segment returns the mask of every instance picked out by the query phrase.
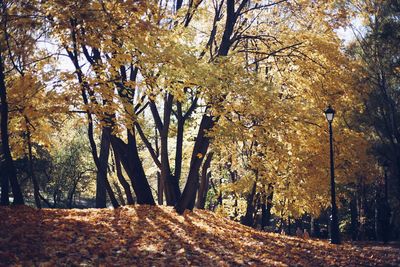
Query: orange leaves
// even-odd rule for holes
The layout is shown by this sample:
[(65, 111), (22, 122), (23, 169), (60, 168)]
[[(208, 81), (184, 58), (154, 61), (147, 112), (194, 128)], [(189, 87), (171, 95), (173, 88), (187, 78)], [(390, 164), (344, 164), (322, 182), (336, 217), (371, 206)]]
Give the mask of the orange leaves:
[(184, 265), (207, 266), (251, 265), (266, 266), (275, 266), (300, 265), (304, 266), (353, 265), (400, 265), (399, 249), (387, 247), (353, 246), (346, 244), (336, 247), (324, 241), (308, 240), (257, 231), (206, 211), (189, 212), (182, 216), (177, 215), (172, 208), (142, 205), (125, 207), (119, 209), (55, 210), (45, 209), (41, 211), (25, 207), (11, 208), (0, 208), (0, 230), (0, 263), (8, 265), (39, 265), (43, 266), (66, 265), (128, 265), (153, 266), (168, 265), (177, 266)]

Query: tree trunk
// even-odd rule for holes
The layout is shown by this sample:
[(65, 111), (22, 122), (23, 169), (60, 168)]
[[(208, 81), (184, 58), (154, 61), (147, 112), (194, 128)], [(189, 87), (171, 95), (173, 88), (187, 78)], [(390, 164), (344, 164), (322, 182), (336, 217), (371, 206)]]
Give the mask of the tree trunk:
[[(24, 201), (20, 186), (18, 182), (17, 177), (16, 171), (12, 157), (9, 144), (8, 119), (8, 110), (7, 93), (5, 81), (4, 70), (4, 63), (2, 54), (0, 52), (0, 111), (1, 125), (0, 125), (2, 148), (2, 154), (4, 158), (2, 165), (2, 171), (5, 176), (3, 179), (2, 185), (6, 185), (5, 179), (10, 182), (13, 195), (14, 199), (13, 204), (18, 205), (23, 205)], [(5, 204), (7, 201), (4, 199), (9, 195), (5, 195), (3, 200)]]
[(107, 177), (108, 152), (106, 152), (107, 148), (107, 144), (106, 137), (105, 128), (103, 128), (102, 131), (100, 146), (100, 154), (97, 168), (96, 183), (96, 196), (95, 200), (96, 202), (95, 207), (98, 208), (106, 208), (107, 197), (106, 196), (106, 185), (105, 185)]
[(182, 115), (181, 104), (177, 102), (178, 114), (180, 117), (177, 118), (177, 132), (176, 143), (175, 164), (175, 177), (178, 182), (179, 183), (181, 175), (182, 167), (183, 143), (184, 129), (184, 120)]
[(117, 176), (119, 181), (124, 189), (127, 200), (127, 204), (129, 205), (133, 205), (134, 204), (134, 200), (132, 194), (129, 183), (126, 180), (122, 172), (120, 159), (118, 153), (114, 153), (116, 168)]
[(161, 147), (161, 165), (162, 163), (161, 172), (161, 181), (163, 185), (165, 191), (166, 201), (168, 206), (172, 206), (175, 205), (180, 197), (181, 193), (179, 188), (179, 184), (174, 175), (172, 175), (169, 162), (168, 149), (168, 132), (161, 132), (160, 135), (161, 143), (160, 141)]
[(73, 205), (73, 200), (76, 190), (77, 185), (79, 181), (79, 177), (76, 181), (74, 181), (72, 189), (68, 192), (67, 203), (68, 203), (67, 206), (70, 210), (71, 209)]
[(124, 199), (122, 191), (118, 183), (116, 182), (113, 183), (117, 193), (118, 198), (122, 206), (123, 205), (124, 207), (125, 203), (125, 199)]
[(198, 196), (197, 203), (196, 207), (199, 209), (204, 209), (208, 190), (209, 186), (209, 180), (212, 172), (208, 172), (212, 159), (213, 155), (212, 151), (211, 153), (208, 153), (205, 161), (203, 165), (201, 177), (200, 184), (198, 192)]
[[(3, 170), (3, 163), (4, 162), (0, 161), (0, 170), (1, 188), (1, 198), (0, 205), (5, 206), (9, 205), (9, 182), (8, 177)], [(2, 150), (0, 146), (0, 148), (0, 153)], [(0, 145), (1, 147), (1, 143)], [(1, 158), (1, 154), (0, 156)]]
[(34, 191), (34, 195), (35, 203), (37, 208), (41, 209), (40, 193), (39, 188), (38, 182), (35, 175), (34, 171), (33, 162), (32, 143), (31, 142), (31, 133), (28, 124), (29, 122), (27, 117), (25, 117), (26, 128), (27, 140), (28, 149), (29, 163), (29, 171), (30, 175), (33, 185)]
[(158, 203), (159, 205), (163, 205), (163, 201), (164, 189), (163, 184), (161, 180), (161, 175), (159, 171), (158, 170), (156, 174), (157, 178), (157, 197)]
[(227, 56), (230, 48), (232, 44), (231, 37), (233, 33), (234, 27), (236, 23), (237, 18), (235, 10), (235, 0), (227, 0), (226, 5), (227, 6), (226, 11), (226, 18), (225, 27), (222, 38), (218, 53), (219, 56)]
[(97, 185), (96, 190), (96, 208), (106, 208), (106, 196), (108, 192), (111, 202), (114, 208), (117, 208), (119, 205), (112, 190), (111, 186), (107, 178), (107, 174), (108, 162), (110, 148), (111, 128), (109, 127), (102, 127), (102, 133), (100, 147), (100, 153), (98, 163), (99, 163), (98, 168), (96, 184)]
[(196, 140), (191, 158), (190, 167), (188, 176), (186, 184), (181, 198), (175, 208), (178, 213), (181, 214), (187, 209), (192, 210), (194, 206), (194, 201), (196, 197), (196, 192), (198, 188), (199, 180), (199, 170), (201, 166), (204, 155), (207, 153), (207, 150), (210, 143), (210, 138), (206, 136), (206, 132), (212, 128), (214, 124), (214, 117), (205, 115), (203, 115), (200, 125), (199, 131)]
[(143, 204), (156, 205), (148, 182), (143, 168), (141, 160), (138, 153), (135, 135), (135, 130), (132, 128), (133, 135), (129, 130), (127, 134), (128, 136), (128, 144), (126, 144), (119, 138), (113, 135), (111, 137), (111, 141), (115, 154), (119, 154), (120, 160), (125, 170), (131, 181), (134, 191), (136, 195), (138, 204)]
[(173, 101), (173, 94), (167, 94), (164, 98), (164, 104), (163, 121), (161, 124), (158, 113), (154, 104), (152, 102), (151, 108), (160, 133), (161, 157), (161, 180), (164, 187), (167, 205), (171, 206), (175, 205), (179, 199), (181, 195), (179, 184), (179, 182), (173, 174), (172, 174), (169, 161), (168, 142), (168, 133), (169, 133), (171, 117)]
[(255, 209), (254, 201), (254, 197), (256, 193), (256, 187), (257, 181), (254, 181), (251, 192), (250, 193), (247, 198), (247, 204), (246, 213), (244, 217), (242, 219), (242, 224), (249, 226), (252, 226), (254, 222), (254, 218), (253, 216)]
[(269, 226), (270, 221), (271, 217), (271, 213), (273, 196), (273, 185), (270, 183), (268, 186), (268, 190), (266, 200), (263, 204), (262, 221), (262, 229), (267, 226)]
[(177, 11), (181, 8), (183, 1), (184, 0), (177, 0), (176, 3), (176, 11)]

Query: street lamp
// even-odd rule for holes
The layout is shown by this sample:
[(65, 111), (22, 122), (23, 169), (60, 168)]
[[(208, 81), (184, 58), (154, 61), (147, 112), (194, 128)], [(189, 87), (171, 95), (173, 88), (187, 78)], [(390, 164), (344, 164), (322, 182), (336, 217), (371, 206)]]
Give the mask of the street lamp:
[(336, 201), (335, 187), (334, 168), (334, 164), (333, 143), (333, 139), (332, 122), (334, 118), (335, 112), (335, 110), (329, 105), (327, 109), (325, 111), (325, 115), (329, 125), (330, 148), (330, 169), (331, 179), (330, 183), (331, 187), (331, 243), (334, 244), (340, 244), (340, 235), (339, 230), (337, 210)]
[(381, 209), (380, 215), (378, 218), (380, 221), (382, 229), (382, 238), (385, 244), (389, 239), (390, 233), (391, 232), (390, 225), (391, 210), (390, 208), (388, 196), (388, 175), (387, 175), (389, 168), (389, 163), (386, 159), (383, 163), (384, 175), (384, 200), (382, 204)]

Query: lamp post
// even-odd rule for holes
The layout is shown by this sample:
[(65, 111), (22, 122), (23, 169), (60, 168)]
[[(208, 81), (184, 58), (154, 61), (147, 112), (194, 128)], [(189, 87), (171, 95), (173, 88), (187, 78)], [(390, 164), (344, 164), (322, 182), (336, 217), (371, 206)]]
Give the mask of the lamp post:
[(337, 210), (336, 201), (335, 187), (334, 166), (333, 141), (332, 121), (333, 121), (335, 113), (335, 110), (329, 105), (325, 112), (325, 115), (328, 122), (329, 127), (330, 147), (330, 172), (331, 178), (330, 182), (331, 190), (331, 241), (332, 244), (340, 244), (340, 235), (339, 230)]
[(389, 203), (388, 194), (388, 176), (389, 164), (387, 160), (383, 163), (384, 175), (384, 199), (381, 213), (378, 219), (380, 221), (382, 229), (382, 239), (385, 243), (389, 241), (389, 238), (391, 230), (390, 223), (391, 211)]

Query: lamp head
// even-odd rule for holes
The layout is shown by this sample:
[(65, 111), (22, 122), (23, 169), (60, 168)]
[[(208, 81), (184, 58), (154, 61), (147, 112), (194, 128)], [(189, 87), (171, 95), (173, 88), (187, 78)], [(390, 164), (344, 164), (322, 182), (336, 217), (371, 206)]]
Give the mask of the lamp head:
[(324, 112), (327, 119), (330, 124), (333, 120), (335, 113), (335, 111), (331, 106), (330, 104), (327, 109), (324, 111), (326, 112)]

